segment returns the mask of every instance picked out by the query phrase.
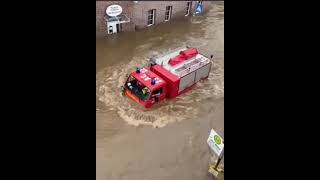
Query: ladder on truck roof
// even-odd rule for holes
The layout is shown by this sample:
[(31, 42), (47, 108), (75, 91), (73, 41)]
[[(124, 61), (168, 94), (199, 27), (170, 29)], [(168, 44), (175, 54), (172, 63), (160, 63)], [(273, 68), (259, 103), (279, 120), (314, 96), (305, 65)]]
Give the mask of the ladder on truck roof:
[(173, 65), (168, 64), (168, 61), (173, 57), (177, 55), (182, 51), (188, 49), (188, 47), (180, 47), (169, 51), (169, 52), (165, 54), (161, 54), (150, 58), (150, 64), (157, 64), (162, 66), (162, 67), (178, 77), (182, 77), (191, 72), (202, 67), (210, 62), (210, 60), (206, 57), (199, 53), (196, 56), (178, 64), (171, 66)]
[(200, 54), (199, 54), (195, 56), (197, 57), (192, 58), (192, 60), (186, 62), (174, 69), (172, 73), (179, 77), (182, 77), (188, 74), (189, 73), (194, 71), (200, 68), (209, 63), (210, 63), (210, 60), (206, 57)]

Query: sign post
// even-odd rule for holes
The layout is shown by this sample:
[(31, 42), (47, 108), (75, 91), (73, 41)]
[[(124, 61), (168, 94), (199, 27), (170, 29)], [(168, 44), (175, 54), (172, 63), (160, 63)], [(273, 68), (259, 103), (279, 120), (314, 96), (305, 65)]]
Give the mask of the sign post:
[(214, 168), (216, 171), (223, 157), (223, 153), (221, 156), (220, 155)]
[(209, 172), (215, 176), (217, 177), (218, 175), (222, 173), (222, 170), (218, 169), (218, 167), (223, 157), (224, 153), (224, 141), (221, 137), (221, 136), (216, 133), (212, 128), (209, 136), (207, 140), (207, 142), (210, 148), (218, 155), (218, 159), (216, 163), (209, 166)]

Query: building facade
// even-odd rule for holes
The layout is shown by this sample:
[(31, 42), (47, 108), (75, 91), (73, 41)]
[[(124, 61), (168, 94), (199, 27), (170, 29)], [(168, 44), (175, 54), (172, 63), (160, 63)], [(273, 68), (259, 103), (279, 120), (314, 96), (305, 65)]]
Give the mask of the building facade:
[[(157, 25), (161, 23), (169, 21), (172, 19), (187, 16), (185, 17), (194, 15), (195, 11), (195, 7), (197, 3), (202, 4), (203, 10), (202, 12), (206, 10), (207, 1), (96, 1), (96, 32), (100, 34), (111, 34), (120, 32), (125, 31), (133, 31), (137, 29), (146, 28), (150, 26)], [(115, 13), (121, 15), (114, 16), (110, 13), (112, 9), (119, 12)]]

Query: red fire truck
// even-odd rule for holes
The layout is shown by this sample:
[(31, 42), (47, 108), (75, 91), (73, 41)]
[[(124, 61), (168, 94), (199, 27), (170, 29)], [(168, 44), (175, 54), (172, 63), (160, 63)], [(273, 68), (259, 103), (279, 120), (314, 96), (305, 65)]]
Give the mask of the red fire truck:
[[(209, 58), (199, 53), (196, 48), (183, 47), (174, 50), (166, 54), (150, 58), (150, 67), (137, 68), (136, 71), (129, 73), (128, 78), (123, 88), (123, 93), (145, 108), (149, 108), (154, 104), (166, 98), (173, 98), (186, 92), (192, 88), (199, 81), (208, 78), (212, 64)], [(212, 54), (210, 58), (214, 58)]]

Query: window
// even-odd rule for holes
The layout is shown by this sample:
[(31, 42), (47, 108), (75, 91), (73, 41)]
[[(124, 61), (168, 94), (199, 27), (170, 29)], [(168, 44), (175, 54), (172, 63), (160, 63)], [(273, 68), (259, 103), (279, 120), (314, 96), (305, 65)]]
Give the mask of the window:
[(172, 6), (168, 6), (166, 7), (165, 16), (165, 21), (169, 21), (171, 18), (172, 10)]
[(153, 10), (149, 10), (148, 13), (148, 23), (147, 21), (148, 26), (154, 25), (155, 23), (155, 9), (151, 9)]
[(148, 98), (150, 90), (148, 88), (138, 81), (132, 76), (130, 76), (127, 81), (125, 85), (126, 90), (127, 89), (133, 94), (141, 100), (144, 101)]
[(113, 26), (109, 26), (109, 34), (113, 33)]
[(122, 24), (119, 23), (117, 24), (116, 25), (117, 32), (121, 32), (122, 30)]
[(156, 96), (162, 93), (162, 87), (158, 89), (153, 91), (152, 93), (152, 97), (155, 96)]
[(188, 2), (187, 5), (186, 12), (185, 16), (188, 16), (190, 13), (191, 6), (191, 2)]

